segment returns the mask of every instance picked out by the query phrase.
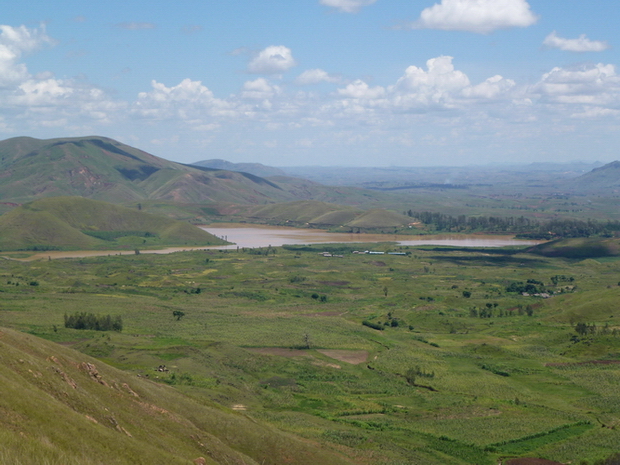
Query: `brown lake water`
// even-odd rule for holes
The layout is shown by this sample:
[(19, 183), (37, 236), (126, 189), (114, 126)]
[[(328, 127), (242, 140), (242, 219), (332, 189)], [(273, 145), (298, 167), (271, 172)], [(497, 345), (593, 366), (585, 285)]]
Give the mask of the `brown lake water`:
[[(201, 228), (234, 244), (226, 246), (184, 247), (173, 247), (155, 250), (141, 250), (141, 253), (164, 254), (183, 251), (211, 249), (221, 250), (225, 249), (248, 248), (289, 245), (332, 243), (352, 243), (395, 242), (401, 245), (430, 245), (464, 247), (495, 247), (536, 245), (543, 241), (520, 240), (510, 236), (468, 235), (435, 235), (413, 236), (404, 235), (331, 233), (323, 230), (237, 224), (217, 224), (201, 226)], [(130, 255), (136, 253), (132, 250), (123, 251), (113, 250), (94, 250), (92, 251), (50, 251), (38, 253), (22, 258), (17, 254), (6, 254), (5, 257), (28, 261), (47, 259), (70, 258), (80, 258), (113, 255)]]
[(495, 247), (536, 245), (542, 241), (524, 240), (516, 239), (512, 236), (466, 235), (435, 235), (413, 236), (408, 235), (333, 233), (321, 230), (234, 224), (214, 224), (200, 227), (219, 237), (235, 243), (237, 245), (227, 248), (246, 247), (250, 248), (299, 244), (348, 243), (396, 242), (401, 245), (437, 245), (465, 247)]

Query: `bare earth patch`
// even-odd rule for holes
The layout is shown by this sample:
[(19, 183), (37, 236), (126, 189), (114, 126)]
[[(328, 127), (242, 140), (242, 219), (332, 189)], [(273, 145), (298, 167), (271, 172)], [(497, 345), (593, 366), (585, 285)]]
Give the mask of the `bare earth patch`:
[(280, 348), (251, 348), (247, 350), (264, 355), (273, 355), (285, 357), (304, 357), (311, 356), (303, 350)]
[(319, 352), (328, 357), (344, 362), (357, 365), (357, 364), (364, 363), (367, 361), (369, 355), (367, 351), (336, 350), (316, 350)]
[(313, 365), (317, 366), (321, 366), (338, 369), (341, 369), (341, 366), (336, 364), (328, 363), (321, 361), (315, 361), (314, 360)]
[(544, 459), (534, 458), (518, 458), (516, 459), (512, 459), (506, 462), (506, 465), (565, 465), (561, 463)]
[(620, 360), (592, 360), (590, 361), (579, 362), (571, 363), (546, 363), (545, 366), (553, 367), (572, 366), (581, 366), (590, 364), (599, 365), (603, 365), (620, 364)]

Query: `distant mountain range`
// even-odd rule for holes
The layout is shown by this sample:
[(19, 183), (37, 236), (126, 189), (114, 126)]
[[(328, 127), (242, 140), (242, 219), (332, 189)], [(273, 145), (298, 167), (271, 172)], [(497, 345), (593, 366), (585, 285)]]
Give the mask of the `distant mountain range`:
[(570, 183), (566, 183), (569, 190), (581, 193), (584, 192), (592, 192), (596, 193), (605, 192), (609, 194), (620, 192), (620, 161), (614, 161), (603, 166), (592, 170), (574, 179)]
[(287, 173), (281, 169), (274, 167), (268, 166), (258, 163), (235, 163), (220, 159), (209, 159), (211, 160), (206, 160), (195, 162), (192, 165), (215, 169), (243, 172), (249, 173), (260, 177), (281, 176), (287, 176)]

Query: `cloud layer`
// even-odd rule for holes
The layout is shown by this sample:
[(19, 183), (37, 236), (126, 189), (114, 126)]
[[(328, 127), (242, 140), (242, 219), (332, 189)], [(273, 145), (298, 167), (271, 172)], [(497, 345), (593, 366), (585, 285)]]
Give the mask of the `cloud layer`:
[(485, 34), (501, 29), (516, 27), (529, 27), (537, 21), (537, 17), (533, 14), (527, 1), (523, 0), (442, 0), (441, 3), (423, 10), (418, 21), (411, 25), (415, 28), (421, 28), (464, 31)]
[[(54, 42), (43, 28), (0, 26), (0, 132), (7, 135), (50, 128), (74, 134), (99, 133), (137, 136), (141, 144), (146, 133), (152, 133), (151, 141), (174, 148), (184, 133), (197, 135), (206, 147), (219, 141), (233, 150), (256, 152), (260, 146), (285, 153), (312, 149), (322, 153), (353, 147), (363, 151), (375, 146), (398, 156), (414, 147), (468, 146), (468, 141), (481, 140), (507, 147), (520, 141), (546, 140), (556, 132), (573, 133), (593, 121), (597, 130), (609, 127), (609, 134), (615, 134), (620, 123), (620, 77), (613, 63), (593, 63), (574, 66), (553, 67), (526, 82), (491, 73), (490, 77), (474, 78), (459, 68), (459, 57), (437, 56), (420, 63), (414, 62), (383, 82), (377, 82), (370, 77), (342, 76), (321, 68), (306, 69), (291, 76), (291, 70), (297, 65), (291, 49), (283, 45), (269, 46), (247, 59), (247, 71), (261, 76), (245, 76), (234, 92), (217, 96), (208, 83), (189, 78), (164, 83), (156, 79), (132, 97), (122, 98), (82, 77), (59, 79), (50, 72), (30, 74), (23, 57)], [(554, 40), (565, 40), (554, 34)]]
[(335, 8), (343, 12), (350, 13), (355, 13), (359, 11), (362, 7), (370, 5), (376, 2), (376, 0), (320, 0), (320, 3), (323, 5)]
[(248, 65), (248, 72), (256, 74), (279, 74), (287, 71), (296, 65), (296, 63), (292, 56), (291, 50), (287, 47), (281, 45), (277, 46), (269, 46), (262, 50), (252, 59)]
[(602, 41), (593, 41), (587, 38), (585, 34), (580, 35), (577, 39), (568, 39), (560, 37), (557, 35), (556, 31), (554, 31), (546, 37), (543, 43), (546, 47), (559, 49), (564, 51), (577, 52), (600, 52), (610, 48), (606, 42)]

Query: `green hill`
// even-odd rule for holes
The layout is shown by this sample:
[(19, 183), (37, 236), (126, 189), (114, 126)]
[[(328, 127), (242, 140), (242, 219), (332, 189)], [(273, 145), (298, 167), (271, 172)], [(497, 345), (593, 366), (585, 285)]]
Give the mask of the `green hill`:
[(18, 137), (0, 141), (0, 196), (5, 210), (14, 203), (19, 204), (44, 197), (67, 196), (78, 196), (124, 204), (140, 201), (153, 200), (190, 204), (208, 204), (232, 203), (244, 205), (265, 204), (310, 199), (349, 204), (376, 204), (387, 195), (354, 188), (335, 188), (296, 178), (281, 176), (269, 180), (247, 172), (230, 171), (194, 165), (186, 165), (166, 160), (108, 138), (96, 136), (42, 140), (26, 137)]
[(3, 173), (0, 183), (0, 199), (20, 203), (43, 197), (75, 195), (118, 203), (147, 199), (160, 199), (178, 202), (222, 202), (265, 203), (269, 201), (291, 200), (290, 195), (274, 183), (248, 173), (238, 173), (179, 164), (152, 155), (140, 150), (104, 137), (91, 136), (85, 137), (43, 140), (21, 137), (0, 141), (0, 169)]
[(605, 193), (609, 194), (612, 191), (617, 191), (620, 187), (620, 161), (614, 161), (603, 166), (596, 168), (591, 171), (580, 176), (565, 183), (566, 189), (578, 193)]
[(212, 465), (221, 464), (348, 464), (335, 453), (323, 450), (320, 446), (284, 433), (241, 414), (207, 402), (191, 398), (170, 387), (115, 369), (99, 361), (58, 344), (0, 327), (0, 377), (2, 381), (2, 395), (0, 399), (0, 464), (27, 465), (37, 463), (52, 465), (111, 464), (160, 464), (164, 465), (200, 463)]
[(347, 226), (366, 228), (400, 227), (411, 222), (411, 218), (400, 214), (381, 209), (374, 209), (366, 212), (354, 220), (347, 223)]
[(577, 238), (561, 239), (541, 244), (534, 247), (529, 250), (530, 253), (551, 257), (577, 258), (581, 259), (614, 256), (620, 255), (620, 239), (612, 238), (603, 238), (595, 237), (593, 238)]
[(342, 224), (338, 222), (330, 223), (317, 220), (334, 213), (341, 214), (345, 212), (349, 215), (357, 216), (364, 211), (350, 207), (337, 205), (319, 201), (306, 200), (256, 207), (252, 208), (248, 214), (249, 217), (260, 219), (276, 220), (294, 223), (305, 224)]
[(411, 221), (409, 217), (382, 209), (364, 210), (357, 208), (318, 201), (307, 200), (254, 207), (244, 214), (249, 218), (267, 221), (285, 223), (293, 225), (309, 225), (319, 227), (351, 227), (363, 229), (374, 229), (386, 227), (402, 227)]
[(43, 250), (53, 248), (74, 249), (148, 247), (159, 247), (173, 245), (213, 245), (224, 244), (222, 240), (191, 224), (99, 201), (77, 197), (55, 197), (42, 199), (23, 205), (0, 217), (0, 250)]

